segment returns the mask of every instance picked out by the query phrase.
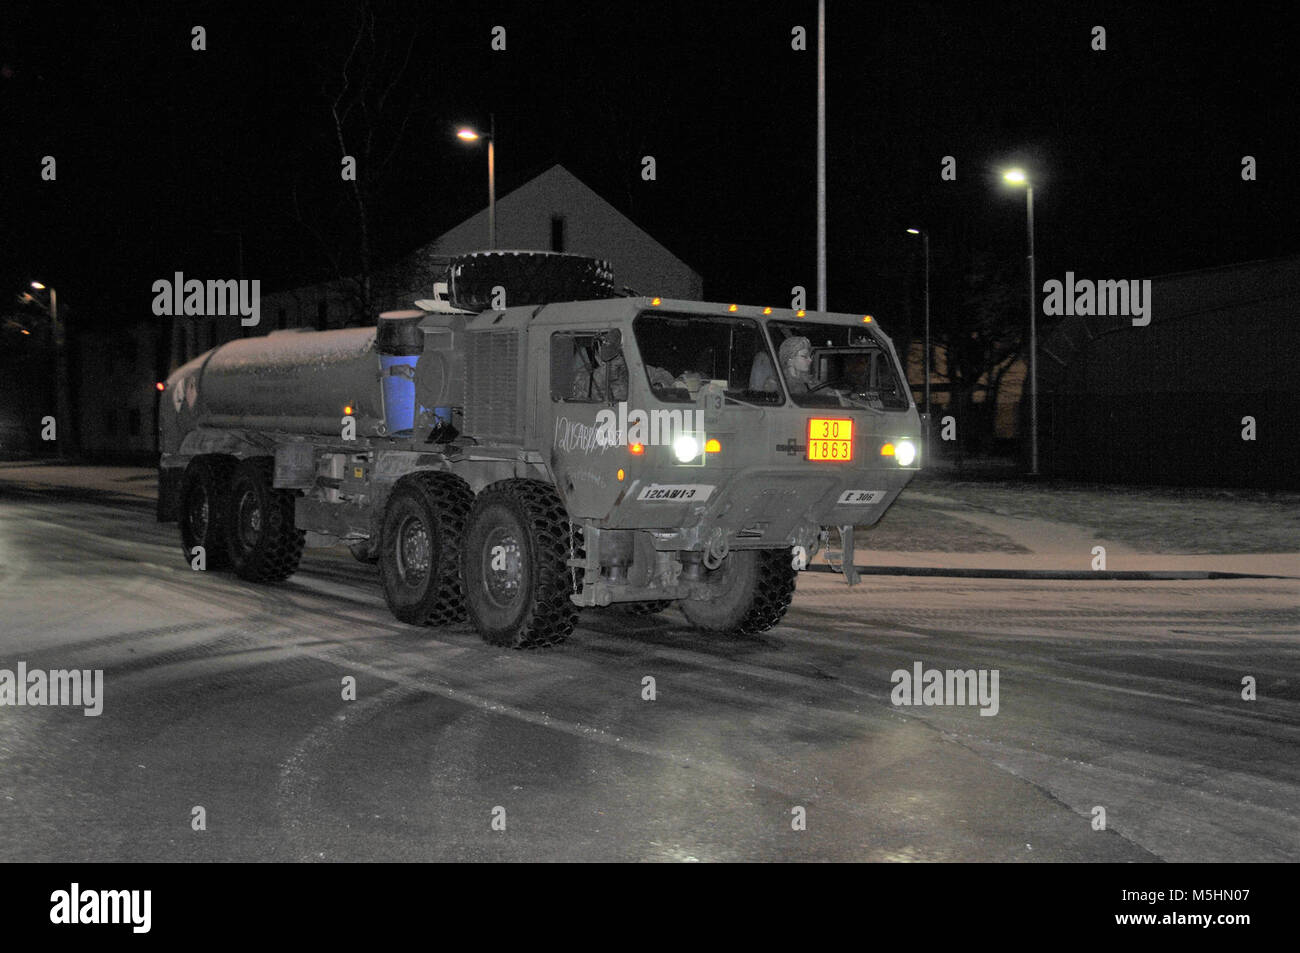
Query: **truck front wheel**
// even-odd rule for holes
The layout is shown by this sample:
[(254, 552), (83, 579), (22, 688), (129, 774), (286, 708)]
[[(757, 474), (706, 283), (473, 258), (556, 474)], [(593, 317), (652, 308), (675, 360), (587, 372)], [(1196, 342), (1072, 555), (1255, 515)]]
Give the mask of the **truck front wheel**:
[(553, 487), (538, 481), (513, 479), (491, 484), (478, 495), (469, 518), (463, 566), (469, 617), (484, 640), (495, 645), (517, 648), (534, 648), (563, 642), (575, 627), (578, 611), (569, 598), (572, 588), (568, 559), (577, 549), (574, 526)]
[(717, 569), (706, 574), (706, 579), (715, 593), (715, 598), (708, 600), (683, 600), (680, 605), (687, 619), (697, 628), (710, 633), (730, 635), (751, 635), (767, 630), (780, 622), (789, 607), (794, 592), (796, 572), (791, 565), (787, 550), (732, 551)]
[(395, 617), (410, 624), (438, 626), (462, 622), (466, 617), (461, 570), (461, 554), (467, 519), (474, 497), (465, 481), (449, 473), (417, 473), (400, 480), (388, 499), (381, 530), (378, 561), (380, 576), (388, 606)]
[(295, 528), (295, 501), (299, 491), (273, 488), (274, 461), (268, 457), (254, 457), (243, 460), (235, 468), (231, 483), (226, 523), (226, 542), (231, 565), (238, 576), (254, 582), (277, 582), (286, 579), (297, 570), (306, 536), (304, 531)]

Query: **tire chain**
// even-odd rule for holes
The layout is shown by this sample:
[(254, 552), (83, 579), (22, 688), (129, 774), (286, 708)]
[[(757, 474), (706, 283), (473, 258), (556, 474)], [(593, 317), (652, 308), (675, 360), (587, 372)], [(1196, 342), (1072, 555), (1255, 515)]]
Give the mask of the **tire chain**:
[(465, 589), (461, 571), (462, 552), (469, 515), (475, 496), (464, 480), (451, 474), (426, 472), (418, 472), (405, 479), (416, 482), (427, 495), (439, 519), (439, 535), (441, 544), (439, 565), (429, 569), (437, 572), (438, 586), (437, 600), (420, 624), (432, 626), (446, 626), (466, 621)]
[(787, 612), (793, 597), (797, 572), (791, 567), (788, 553), (784, 550), (765, 550), (758, 553), (758, 564), (754, 598), (748, 611), (733, 631), (738, 635), (752, 635), (768, 630), (779, 623)]
[(534, 592), (535, 605), (518, 630), (513, 647), (521, 649), (541, 648), (563, 642), (574, 629), (579, 611), (569, 598), (572, 582), (567, 561), (575, 547), (573, 525), (565, 508), (554, 488), (540, 481), (513, 479), (488, 486), (482, 496), (496, 491), (512, 495), (526, 510), (538, 557), (537, 586)]
[(505, 288), (507, 306), (616, 297), (612, 270), (606, 261), (573, 256), (527, 253), (497, 253), (468, 256), (453, 261), (448, 272), (451, 301), (454, 306), (474, 311), (490, 310), (492, 290), (497, 284)]

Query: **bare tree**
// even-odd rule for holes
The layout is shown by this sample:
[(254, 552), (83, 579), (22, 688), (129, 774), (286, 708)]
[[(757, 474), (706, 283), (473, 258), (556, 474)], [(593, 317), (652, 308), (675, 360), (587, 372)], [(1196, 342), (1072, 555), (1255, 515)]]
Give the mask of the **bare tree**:
[(406, 81), (420, 31), (412, 24), (378, 20), (373, 4), (363, 0), (354, 7), (355, 26), (346, 52), (326, 68), (320, 83), (330, 137), (338, 150), (341, 171), (345, 160), (351, 160), (354, 169), (343, 181), (347, 189), (351, 237), (344, 237), (328, 223), (339, 220), (338, 212), (315, 210), (314, 218), (305, 211), (295, 187), (291, 196), (294, 219), (309, 233), (340, 284), (352, 325), (373, 321), (375, 264), (382, 244), (375, 239), (382, 231), (380, 204), (391, 168), (422, 95), (419, 85)]
[(998, 391), (1007, 372), (1022, 354), (1027, 333), (1022, 320), (1023, 301), (1012, 266), (997, 263), (991, 254), (982, 250), (959, 250), (955, 260), (935, 262), (933, 338), (935, 345), (944, 349), (952, 406), (959, 419), (970, 422), (958, 431), (980, 445), (992, 439)]

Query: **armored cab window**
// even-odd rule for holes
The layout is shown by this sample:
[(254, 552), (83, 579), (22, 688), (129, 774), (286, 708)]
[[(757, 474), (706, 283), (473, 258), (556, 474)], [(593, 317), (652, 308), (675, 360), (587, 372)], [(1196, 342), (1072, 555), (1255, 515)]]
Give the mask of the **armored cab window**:
[(866, 327), (798, 322), (771, 321), (767, 324), (778, 354), (777, 366), (794, 403), (806, 407), (867, 406), (879, 410), (906, 410), (910, 405), (910, 397), (897, 372), (895, 362), (887, 347)]
[(637, 346), (645, 365), (645, 372), (654, 395), (662, 401), (687, 403), (694, 402), (701, 388), (713, 382), (722, 388), (726, 397), (740, 403), (774, 405), (782, 403), (783, 399), (770, 349), (757, 322), (746, 318), (652, 312), (639, 315), (633, 325)]
[(622, 352), (621, 332), (616, 329), (606, 329), (601, 331), (555, 332), (551, 340), (551, 396), (554, 401), (602, 403), (623, 401), (628, 399), (628, 372), (626, 359)]

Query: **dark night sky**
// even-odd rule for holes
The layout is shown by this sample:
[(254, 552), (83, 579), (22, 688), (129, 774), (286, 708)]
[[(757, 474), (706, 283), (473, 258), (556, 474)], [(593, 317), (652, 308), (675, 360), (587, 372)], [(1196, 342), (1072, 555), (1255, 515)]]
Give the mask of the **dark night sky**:
[[(830, 306), (900, 315), (913, 299), (916, 245), (901, 229), (914, 222), (932, 228), (937, 255), (958, 239), (1018, 262), (1024, 254), (1023, 195), (1000, 186), (997, 170), (1018, 159), (1035, 175), (1040, 274), (1127, 278), (1300, 252), (1296, 31), (1289, 4), (881, 4), (828, 0)], [(499, 195), (560, 161), (705, 276), (707, 298), (784, 305), (792, 284), (815, 285), (815, 53), (790, 50), (790, 27), (804, 24), (815, 39), (816, 4), (618, 3), (426, 3), (377, 4), (380, 36), (415, 40), (414, 55), (392, 102), (410, 115), (401, 152), (387, 175), (378, 229), (381, 259), (423, 244), (485, 203), (484, 156), (450, 138), (452, 123), (497, 114)], [(148, 319), (152, 280), (180, 270), (198, 278), (235, 275), (235, 229), (243, 233), (247, 277), (262, 277), (265, 290), (327, 275), (327, 262), (291, 213), (295, 189), (307, 218), (320, 219), (347, 197), (320, 84), (332, 80), (353, 33), (353, 3), (154, 3), (141, 1), (95, 5), (5, 4), (0, 23), (0, 290), (9, 295), (35, 276), (58, 286), (81, 323)], [(47, 153), (58, 158), (58, 182), (41, 182), (38, 162)], [(639, 158), (655, 155), (659, 181), (640, 182)], [(1256, 155), (1260, 180), (1242, 182), (1239, 161)], [(207, 27), (207, 52), (189, 50), (193, 24)], [(943, 155), (957, 157), (958, 181), (939, 180)], [(509, 31), (506, 53), (488, 49), (496, 23)], [(1107, 27), (1107, 51), (1088, 48), (1093, 24)]]

